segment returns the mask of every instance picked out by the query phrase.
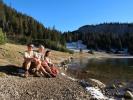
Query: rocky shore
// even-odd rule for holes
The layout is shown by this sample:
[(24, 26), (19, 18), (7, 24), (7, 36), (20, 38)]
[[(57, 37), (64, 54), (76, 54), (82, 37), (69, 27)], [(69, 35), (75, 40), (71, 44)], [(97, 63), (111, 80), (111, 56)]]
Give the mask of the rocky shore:
[(89, 95), (78, 83), (60, 75), (56, 78), (55, 78), (33, 77), (23, 78), (16, 76), (9, 76), (1, 77), (0, 80), (0, 100), (82, 100), (80, 99), (85, 100), (91, 99)]
[(124, 82), (120, 81), (116, 80), (118, 81), (111, 82), (113, 83), (107, 85), (104, 89), (104, 94), (108, 96), (109, 97), (113, 97), (118, 100), (133, 100), (133, 81), (122, 81)]
[[(133, 81), (131, 80), (132, 81), (127, 81), (115, 80), (109, 83), (110, 84), (105, 84), (99, 81), (99, 80), (89, 78), (86, 80), (79, 80), (80, 84), (81, 82), (80, 86), (81, 85), (90, 93), (91, 97), (91, 98), (95, 99), (94, 98), (97, 100), (109, 100), (107, 99), (112, 100), (133, 100)], [(64, 69), (69, 67), (66, 67), (69, 63), (71, 60), (69, 59), (67, 60), (66, 60), (62, 63), (65, 64), (67, 65), (65, 65), (64, 65)], [(71, 75), (70, 73), (67, 75)], [(76, 57), (75, 59), (77, 59)], [(69, 70), (70, 72), (70, 69)]]
[(132, 100), (133, 98), (133, 82), (113, 82), (110, 84), (106, 84), (106, 85), (98, 80), (92, 79), (91, 78), (87, 81), (83, 80), (75, 79), (67, 74), (66, 71), (68, 68), (67, 64), (73, 59), (86, 58), (91, 58), (91, 57), (95, 58), (95, 57), (100, 59), (101, 56), (109, 56), (108, 54), (98, 53), (93, 54), (93, 55), (86, 53), (79, 54), (79, 53), (72, 54), (64, 53), (56, 51), (52, 51), (52, 60), (58, 67), (59, 65), (60, 73), (56, 78), (35, 77), (32, 76), (27, 78), (23, 78), (17, 74), (10, 73), (13, 71), (17, 71), (16, 67), (17, 68), (20, 68), (22, 63), (22, 53), (26, 50), (26, 46), (11, 44), (8, 44), (0, 46), (0, 96), (0, 100), (51, 100), (110, 100), (114, 99), (123, 100)]

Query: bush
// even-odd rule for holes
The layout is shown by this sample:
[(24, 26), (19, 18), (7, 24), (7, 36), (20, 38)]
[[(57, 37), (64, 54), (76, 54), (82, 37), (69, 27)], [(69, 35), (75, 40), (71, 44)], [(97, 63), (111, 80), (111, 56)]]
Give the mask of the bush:
[(64, 52), (68, 52), (72, 54), (75, 53), (73, 51), (68, 49), (64, 46), (59, 43), (60, 42), (53, 41), (46, 39), (37, 39), (39, 40), (34, 40), (31, 42), (37, 46), (40, 44), (45, 45), (46, 48), (49, 48), (55, 50)]
[(0, 29), (0, 44), (2, 44), (6, 43), (6, 39), (7, 41), (6, 36), (3, 32), (1, 28)]
[(24, 45), (25, 44), (27, 44), (27, 38), (25, 37), (23, 37), (18, 40), (20, 41), (16, 41)]

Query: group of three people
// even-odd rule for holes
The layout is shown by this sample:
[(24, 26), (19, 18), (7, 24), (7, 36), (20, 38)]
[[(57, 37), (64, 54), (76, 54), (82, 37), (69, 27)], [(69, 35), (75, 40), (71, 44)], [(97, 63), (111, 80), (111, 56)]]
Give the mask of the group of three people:
[(34, 45), (32, 44), (28, 44), (27, 47), (27, 51), (25, 51), (24, 56), (24, 61), (23, 66), (25, 70), (25, 72), (24, 76), (27, 77), (28, 77), (30, 72), (34, 73), (38, 76), (43, 75), (47, 77), (54, 77), (58, 74), (58, 70), (57, 69), (51, 61), (51, 59), (49, 57), (51, 53), (50, 49), (49, 51), (48, 49), (45, 53), (45, 49), (43, 45), (40, 45), (38, 49), (38, 51), (34, 51), (33, 48), (34, 50)]

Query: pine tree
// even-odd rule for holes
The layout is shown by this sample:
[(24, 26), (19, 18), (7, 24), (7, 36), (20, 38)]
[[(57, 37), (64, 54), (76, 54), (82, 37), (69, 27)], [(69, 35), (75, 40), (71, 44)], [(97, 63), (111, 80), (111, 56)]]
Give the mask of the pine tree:
[(0, 44), (2, 44), (6, 42), (6, 36), (3, 32), (1, 28), (0, 29)]

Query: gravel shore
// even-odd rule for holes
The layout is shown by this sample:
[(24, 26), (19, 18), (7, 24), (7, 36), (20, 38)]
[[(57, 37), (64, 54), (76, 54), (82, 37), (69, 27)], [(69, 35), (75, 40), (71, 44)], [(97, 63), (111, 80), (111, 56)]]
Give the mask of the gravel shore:
[[(69, 78), (60, 74), (55, 78), (35, 77), (21, 78), (23, 77), (12, 75), (11, 71), (15, 71), (22, 66), (23, 58), (23, 53), (26, 49), (26, 46), (13, 44), (6, 43), (8, 44), (2, 45), (0, 47), (0, 100), (91, 100), (98, 100), (96, 99), (92, 99), (94, 94), (92, 93), (91, 95), (91, 91), (86, 91), (85, 87), (82, 87), (81, 83), (77, 81), (73, 81), (71, 77), (69, 77)], [(52, 55), (51, 60), (52, 58), (53, 63), (57, 64), (57, 65), (63, 61), (67, 61), (68, 59), (72, 57), (73, 59), (86, 58), (96, 58), (101, 59), (104, 57), (111, 57), (113, 56), (105, 53), (97, 52), (96, 53), (92, 55), (88, 53), (81, 53), (83, 54), (76, 53), (72, 54), (56, 51), (52, 51)], [(110, 89), (106, 89), (104, 92), (103, 90), (103, 94), (110, 97), (114, 97), (110, 91), (112, 91)], [(93, 80), (93, 82), (91, 83), (92, 80), (90, 81), (89, 79), (89, 85), (90, 83), (94, 87), (100, 84), (102, 84), (98, 82)], [(106, 90), (110, 93), (108, 94), (106, 94)], [(63, 69), (64, 71), (64, 67), (62, 67)], [(113, 90), (117, 90), (117, 88)], [(102, 90), (104, 89), (99, 88)]]
[[(14, 70), (16, 70), (16, 67), (12, 67), (9, 65), (14, 65), (18, 67), (21, 67), (23, 61), (23, 57), (22, 53), (26, 50), (26, 46), (7, 43), (8, 44), (2, 45), (0, 47), (0, 100), (88, 100), (90, 97), (88, 93), (79, 83), (80, 82), (73, 81), (64, 76), (60, 75), (55, 78), (34, 77), (23, 78), (18, 76), (11, 75), (11, 71)], [(68, 58), (73, 55), (66, 53), (56, 51), (52, 51), (52, 61), (56, 64), (57, 64), (64, 60)]]
[(86, 100), (90, 99), (90, 97), (89, 95), (78, 82), (70, 80), (65, 77), (60, 75), (55, 78), (51, 78), (37, 77), (32, 77), (24, 78), (16, 76), (11, 76), (5, 75), (4, 77), (0, 77), (0, 100)]

